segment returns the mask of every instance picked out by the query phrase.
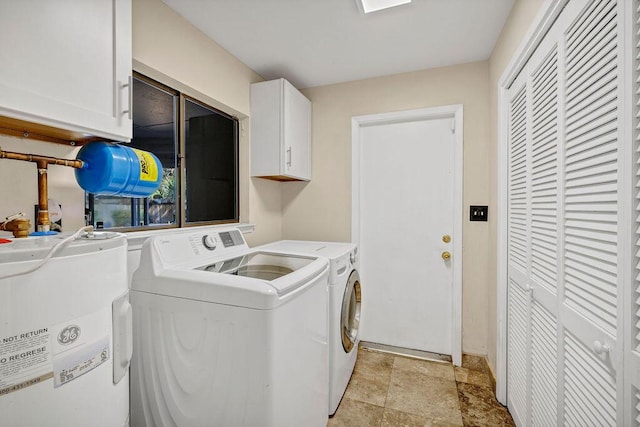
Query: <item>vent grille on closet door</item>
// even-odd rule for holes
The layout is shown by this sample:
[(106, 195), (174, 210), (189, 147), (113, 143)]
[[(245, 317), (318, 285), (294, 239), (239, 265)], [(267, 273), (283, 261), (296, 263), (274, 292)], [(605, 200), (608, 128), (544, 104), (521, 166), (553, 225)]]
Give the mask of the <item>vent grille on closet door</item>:
[(516, 266), (526, 273), (527, 267), (527, 248), (526, 244), (527, 214), (527, 117), (527, 100), (525, 87), (523, 87), (512, 100), (510, 104), (509, 149), (509, 239), (508, 243), (509, 249), (509, 267)]
[(565, 214), (565, 295), (567, 304), (601, 328), (615, 336), (617, 327), (617, 189), (618, 181), (617, 158), (617, 27), (616, 1), (594, 1), (575, 24), (567, 31), (566, 91)]
[(508, 368), (507, 385), (513, 406), (510, 408), (512, 412), (516, 412), (522, 420), (526, 415), (527, 391), (527, 361), (528, 357), (527, 342), (527, 304), (528, 296), (520, 287), (516, 282), (509, 281), (508, 297), (509, 301), (508, 312), (508, 321), (510, 325), (508, 331), (509, 351), (507, 357)]
[(558, 129), (558, 66), (557, 51), (555, 47), (532, 76), (532, 145), (531, 174), (532, 178), (531, 189), (531, 273), (534, 280), (555, 294), (557, 285), (557, 225), (558, 161), (557, 155)]
[(569, 332), (565, 330), (565, 415), (565, 425), (578, 427), (591, 426), (616, 426), (616, 390), (615, 373), (589, 348), (585, 346)]
[(531, 400), (532, 404), (531, 413), (531, 426), (551, 426), (556, 425), (557, 403), (557, 337), (556, 332), (557, 324), (554, 316), (538, 303), (534, 301), (532, 305), (531, 360)]

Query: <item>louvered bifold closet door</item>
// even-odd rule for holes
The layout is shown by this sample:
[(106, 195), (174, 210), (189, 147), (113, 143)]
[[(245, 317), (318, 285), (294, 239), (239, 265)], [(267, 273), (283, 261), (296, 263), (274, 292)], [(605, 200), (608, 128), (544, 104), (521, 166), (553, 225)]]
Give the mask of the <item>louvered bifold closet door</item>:
[(570, 12), (577, 11), (576, 18), (571, 20), (564, 34), (565, 95), (564, 162), (564, 264), (562, 307), (563, 338), (562, 342), (563, 410), (563, 425), (581, 427), (590, 425), (607, 426), (615, 425), (618, 418), (618, 373), (621, 373), (620, 352), (617, 346), (618, 316), (618, 291), (621, 285), (618, 273), (618, 216), (620, 129), (620, 62), (619, 6), (616, 0), (573, 1), (568, 6)]
[[(619, 208), (625, 184), (620, 172), (631, 167), (624, 167), (624, 146), (622, 118), (624, 40), (621, 21), (623, 9), (630, 4), (622, 0), (569, 0), (509, 89), (508, 168), (508, 223), (507, 404), (518, 426), (626, 426), (640, 423), (640, 389), (638, 385), (640, 344), (640, 286), (636, 285), (632, 298), (623, 296), (624, 276), (618, 271), (625, 262), (619, 248), (624, 235)], [(634, 415), (625, 422), (622, 341), (618, 338), (623, 328), (622, 301), (634, 300), (633, 313), (634, 331), (635, 379), (627, 394), (633, 394)], [(638, 162), (638, 203), (637, 284), (640, 279), (640, 166)], [(636, 39), (640, 39), (640, 0), (633, 0), (638, 8)], [(640, 85), (640, 43), (638, 49), (638, 89)]]
[(560, 31), (552, 29), (533, 55), (510, 89), (509, 190), (508, 328), (507, 383), (509, 409), (518, 425), (544, 426), (555, 425), (557, 420), (557, 346), (558, 324), (557, 284), (559, 275), (557, 257), (558, 238), (559, 110), (559, 66), (557, 42)]

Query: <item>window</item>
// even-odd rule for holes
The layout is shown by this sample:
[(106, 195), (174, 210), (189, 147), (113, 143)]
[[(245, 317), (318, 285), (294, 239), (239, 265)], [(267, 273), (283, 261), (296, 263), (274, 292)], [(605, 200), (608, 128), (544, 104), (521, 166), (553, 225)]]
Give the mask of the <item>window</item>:
[(163, 179), (157, 191), (148, 198), (141, 199), (87, 194), (86, 205), (88, 222), (98, 228), (156, 228), (228, 222), (237, 222), (239, 218), (238, 153), (238, 120), (205, 104), (136, 73), (133, 80), (133, 137), (129, 146), (154, 153), (163, 165)]

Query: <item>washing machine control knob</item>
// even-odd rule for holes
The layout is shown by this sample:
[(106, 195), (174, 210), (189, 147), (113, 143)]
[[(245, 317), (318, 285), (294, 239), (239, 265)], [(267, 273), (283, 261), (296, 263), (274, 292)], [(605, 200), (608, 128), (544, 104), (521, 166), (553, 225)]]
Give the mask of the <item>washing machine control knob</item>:
[(214, 236), (210, 235), (204, 235), (202, 238), (202, 242), (205, 247), (209, 250), (213, 250), (215, 249), (217, 244)]
[(351, 252), (350, 255), (350, 260), (351, 264), (355, 264), (356, 258), (355, 252)]

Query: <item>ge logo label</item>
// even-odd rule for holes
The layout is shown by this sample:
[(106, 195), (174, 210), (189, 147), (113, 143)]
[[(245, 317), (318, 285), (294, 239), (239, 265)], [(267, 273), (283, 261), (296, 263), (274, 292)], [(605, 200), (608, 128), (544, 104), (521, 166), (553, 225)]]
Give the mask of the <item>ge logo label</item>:
[(81, 330), (80, 330), (79, 326), (75, 325), (69, 325), (60, 331), (57, 338), (58, 342), (62, 345), (67, 345), (72, 343), (76, 341), (80, 335)]

